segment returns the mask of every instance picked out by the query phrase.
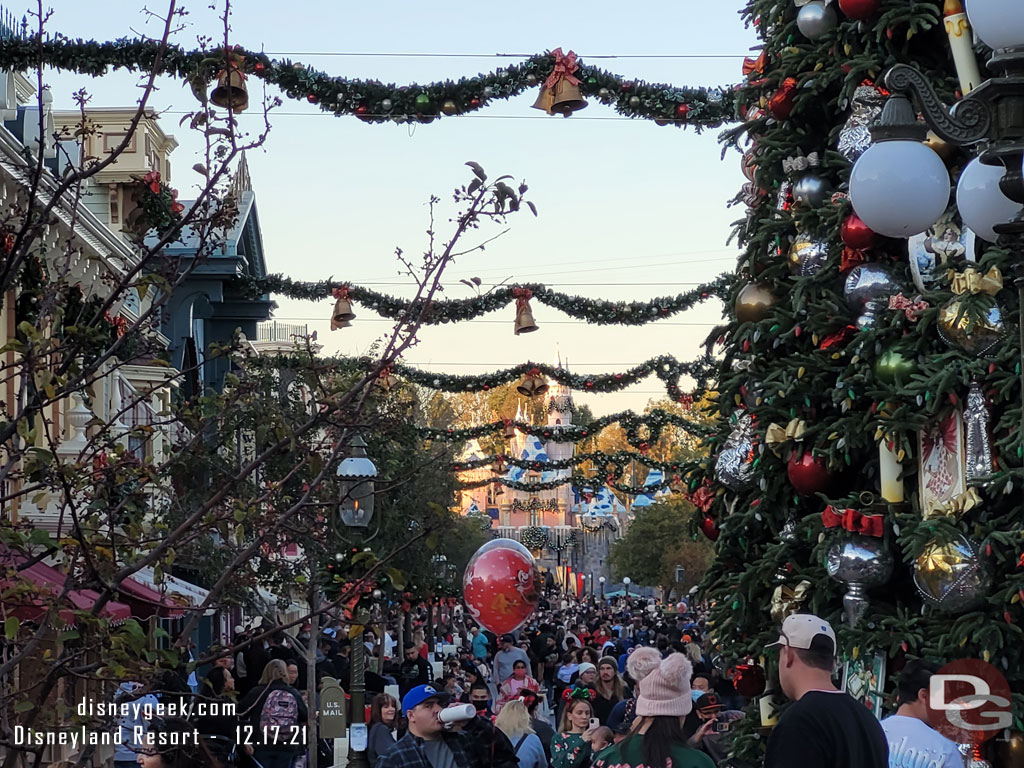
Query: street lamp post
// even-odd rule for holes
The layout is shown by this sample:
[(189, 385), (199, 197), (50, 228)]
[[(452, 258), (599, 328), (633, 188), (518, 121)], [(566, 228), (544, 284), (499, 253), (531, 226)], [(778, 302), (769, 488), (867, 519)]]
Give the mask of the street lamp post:
[(604, 587), (606, 579), (603, 575), (599, 577), (600, 591), (600, 598), (603, 603), (604, 600)]
[(628, 577), (623, 578), (623, 582), (625, 589), (625, 596), (628, 602), (629, 596), (629, 588), (632, 580)]
[[(851, 174), (850, 195), (855, 211), (868, 227), (883, 235), (905, 237), (923, 231), (934, 224), (948, 203), (949, 175), (936, 154), (922, 144), (927, 127), (918, 122), (908, 96), (916, 96), (928, 127), (943, 141), (960, 147), (979, 146), (978, 156), (964, 170), (959, 183), (957, 199), (964, 224), (982, 238), (993, 241), (1004, 235), (1019, 241), (1024, 233), (1024, 19), (1017, 0), (971, 0), (966, 14), (979, 38), (995, 50), (987, 65), (996, 75), (966, 94), (951, 111), (943, 105), (925, 76), (908, 65), (896, 65), (886, 72), (883, 83), (894, 94), (888, 99), (878, 124), (870, 129), (874, 143), (857, 161)], [(1018, 273), (1015, 280), (1024, 308), (1024, 273)], [(1024, 354), (1024, 322), (1020, 323)], [(1024, 392), (1024, 369), (1022, 365), (1021, 386)]]
[[(350, 443), (351, 455), (342, 461), (337, 470), (341, 500), (339, 504), (339, 515), (344, 525), (352, 530), (357, 537), (369, 526), (374, 510), (374, 492), (377, 467), (366, 455), (366, 443), (358, 432)], [(357, 625), (350, 630), (351, 651), (350, 666), (350, 690), (352, 710), (352, 719), (349, 731), (348, 765), (352, 768), (369, 768), (366, 755), (365, 688), (365, 646), (363, 639), (366, 624), (370, 619), (364, 609), (356, 618)]]

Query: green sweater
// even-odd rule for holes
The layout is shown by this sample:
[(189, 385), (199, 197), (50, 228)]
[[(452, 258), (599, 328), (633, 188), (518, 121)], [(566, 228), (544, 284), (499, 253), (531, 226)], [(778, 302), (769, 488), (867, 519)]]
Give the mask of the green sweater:
[[(638, 768), (644, 766), (642, 748), (644, 735), (636, 734), (615, 745), (607, 747), (595, 756), (592, 763), (592, 768)], [(681, 744), (674, 744), (671, 750), (671, 764), (665, 768), (715, 768), (715, 764), (708, 755), (701, 751), (687, 747)]]

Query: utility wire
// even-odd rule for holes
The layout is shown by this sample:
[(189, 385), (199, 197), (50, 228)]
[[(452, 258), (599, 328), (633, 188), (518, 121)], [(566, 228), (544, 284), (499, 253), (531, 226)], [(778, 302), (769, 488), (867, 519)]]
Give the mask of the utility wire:
[[(528, 54), (510, 53), (466, 53), (394, 52), (324, 52), (302, 51), (265, 51), (266, 56), (312, 56), (345, 57), (404, 58), (505, 58), (528, 59), (538, 55), (535, 53)], [(578, 54), (579, 59), (740, 59), (745, 58), (745, 54), (606, 54), (602, 55)]]

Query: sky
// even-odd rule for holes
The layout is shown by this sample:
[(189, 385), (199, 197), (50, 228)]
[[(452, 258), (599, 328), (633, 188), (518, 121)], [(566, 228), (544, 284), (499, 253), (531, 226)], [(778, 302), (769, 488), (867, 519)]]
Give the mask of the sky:
[[(440, 196), (439, 222), (452, 214), (450, 190), (471, 178), (465, 161), (479, 162), (492, 177), (507, 173), (526, 181), (540, 216), (525, 212), (509, 219), (511, 231), (482, 251), (459, 259), (447, 271), (445, 296), (459, 299), (472, 293), (457, 280), (477, 276), (486, 283), (539, 282), (565, 292), (598, 298), (637, 300), (682, 292), (735, 267), (736, 247), (726, 243), (742, 208), (726, 206), (743, 183), (738, 153), (722, 155), (717, 128), (698, 133), (624, 118), (597, 102), (568, 120), (530, 109), (537, 93), (531, 92), (468, 116), (441, 119), (427, 125), (367, 125), (353, 117), (333, 117), (306, 103), (285, 100), (264, 146), (248, 154), (269, 270), (307, 281), (332, 277), (407, 296), (409, 278), (400, 276), (394, 248), (416, 255), (426, 247), (427, 199)], [(304, 63), (332, 74), (406, 84), (477, 74), (522, 60), (494, 54), (534, 54), (558, 47), (575, 50), (584, 61), (627, 77), (682, 86), (728, 86), (740, 80), (742, 59), (757, 41), (737, 15), (743, 0), (704, 3), (604, 1), (577, 4), (380, 0), (376, 3), (238, 0), (231, 7), (232, 42)], [(470, 322), (425, 328), (404, 360), (426, 370), (479, 374), (531, 360), (553, 362), (558, 355), (579, 373), (616, 372), (663, 353), (687, 360), (698, 356), (702, 340), (721, 317), (721, 304), (712, 301), (681, 315), (643, 327), (589, 326), (534, 302), (539, 332), (514, 337), (512, 306)], [(47, 28), (68, 36), (101, 39), (159, 33), (160, 24), (141, 9), (163, 13), (167, 0), (107, 0), (101, 4), (56, 0)], [(329, 331), (332, 301), (302, 302), (279, 298), (275, 319), (315, 329), (326, 353), (361, 354), (388, 330), (389, 324), (358, 306), (352, 328)], [(185, 199), (194, 195), (201, 141), (177, 121), (196, 104), (187, 85), (162, 78), (152, 106), (163, 112), (161, 126), (181, 143), (172, 156), (172, 183)], [(70, 73), (47, 73), (56, 109), (73, 109), (72, 93), (85, 86), (96, 106), (127, 106), (139, 99), (138, 77), (118, 72), (96, 80)], [(666, 393), (654, 377), (620, 393), (576, 395), (598, 415), (643, 405)], [(223, 36), (222, 23), (208, 2), (191, 4), (175, 43), (193, 49), (198, 35)], [(241, 116), (241, 129), (257, 130), (261, 116), (254, 110)], [(251, 101), (263, 89), (252, 79)]]

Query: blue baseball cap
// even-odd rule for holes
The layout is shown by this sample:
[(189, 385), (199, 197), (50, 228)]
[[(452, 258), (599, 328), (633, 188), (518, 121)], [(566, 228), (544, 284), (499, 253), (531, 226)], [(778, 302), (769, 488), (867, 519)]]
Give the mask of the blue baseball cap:
[(402, 700), (402, 712), (404, 713), (431, 699), (436, 699), (443, 705), (447, 704), (450, 697), (447, 693), (440, 692), (431, 685), (421, 685), (413, 688), (406, 693)]

